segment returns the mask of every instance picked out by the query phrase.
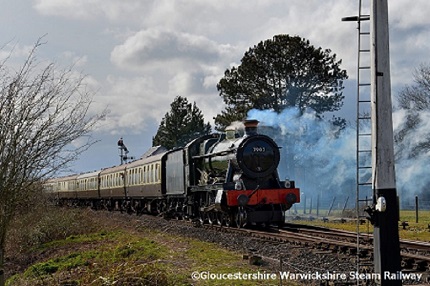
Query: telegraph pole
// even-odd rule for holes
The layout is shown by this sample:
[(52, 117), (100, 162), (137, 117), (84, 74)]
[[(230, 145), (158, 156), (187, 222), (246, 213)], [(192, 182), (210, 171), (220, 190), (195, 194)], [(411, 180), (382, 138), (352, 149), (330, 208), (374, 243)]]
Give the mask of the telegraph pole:
[(371, 90), (372, 128), (372, 182), (374, 206), (371, 212), (371, 217), (374, 227), (374, 262), (375, 272), (381, 275), (380, 285), (403, 285), (400, 277), (401, 265), (399, 237), (398, 229), (399, 213), (395, 176), (392, 115), (389, 45), (388, 12), (387, 0), (372, 0), (371, 9)]

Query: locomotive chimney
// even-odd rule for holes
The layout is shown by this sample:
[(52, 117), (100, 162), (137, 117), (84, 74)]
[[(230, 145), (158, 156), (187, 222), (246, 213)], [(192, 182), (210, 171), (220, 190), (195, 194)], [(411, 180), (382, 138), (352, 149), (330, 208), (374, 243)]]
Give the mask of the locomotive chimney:
[(256, 135), (257, 133), (257, 128), (259, 121), (254, 119), (250, 119), (252, 120), (245, 120), (244, 124), (245, 126), (245, 136)]

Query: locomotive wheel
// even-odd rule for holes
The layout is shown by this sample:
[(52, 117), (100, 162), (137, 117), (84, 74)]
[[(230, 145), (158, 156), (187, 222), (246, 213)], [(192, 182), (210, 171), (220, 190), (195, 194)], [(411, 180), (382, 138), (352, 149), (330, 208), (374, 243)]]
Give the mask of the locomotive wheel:
[(207, 213), (208, 221), (209, 224), (212, 225), (217, 223), (217, 213), (213, 211), (211, 211)]
[(245, 227), (247, 222), (247, 215), (246, 211), (242, 208), (239, 208), (235, 214), (235, 219), (236, 227), (239, 228)]
[(229, 227), (232, 223), (233, 220), (232, 219), (231, 215), (228, 213), (223, 213), (222, 216), (222, 224), (223, 224), (227, 227)]
[(223, 213), (219, 212), (216, 212), (216, 221), (219, 226), (222, 226), (223, 222), (223, 218), (222, 220)]
[(199, 213), (198, 218), (201, 224), (204, 224), (205, 223), (207, 218), (207, 214), (205, 212), (201, 211), (199, 211)]

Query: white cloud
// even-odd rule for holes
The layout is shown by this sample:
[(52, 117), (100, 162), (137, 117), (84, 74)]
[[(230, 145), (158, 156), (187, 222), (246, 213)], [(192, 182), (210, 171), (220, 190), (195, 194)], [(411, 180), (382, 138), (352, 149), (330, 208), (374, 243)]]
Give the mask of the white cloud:
[(52, 0), (35, 0), (33, 6), (35, 10), (44, 15), (63, 17), (69, 19), (74, 19), (90, 21), (99, 21), (101, 16), (102, 18), (114, 22), (118, 22), (127, 20), (135, 20), (140, 23), (140, 21), (138, 16), (141, 11), (145, 11), (145, 5), (147, 1), (144, 2), (136, 0), (127, 1), (105, 0), (64, 0), (60, 1)]
[(430, 11), (430, 2), (426, 0), (418, 0), (411, 2), (404, 0), (402, 1), (389, 1), (388, 5), (389, 9), (389, 15), (390, 21), (400, 29), (411, 29), (419, 27), (426, 29), (430, 23), (430, 19), (428, 16), (428, 11)]
[(152, 65), (166, 69), (173, 62), (182, 64), (182, 69), (197, 62), (202, 61), (206, 63), (218, 60), (223, 53), (222, 47), (203, 36), (195, 35), (187, 33), (180, 33), (168, 30), (151, 28), (137, 32), (132, 36), (126, 39), (124, 43), (115, 47), (111, 54), (111, 61), (120, 67), (125, 68), (150, 69)]

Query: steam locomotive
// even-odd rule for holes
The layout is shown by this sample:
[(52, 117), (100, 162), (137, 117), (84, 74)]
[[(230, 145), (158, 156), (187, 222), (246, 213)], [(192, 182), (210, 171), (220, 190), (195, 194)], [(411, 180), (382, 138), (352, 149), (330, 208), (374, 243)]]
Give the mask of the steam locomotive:
[(160, 214), (171, 217), (196, 220), (205, 223), (242, 227), (251, 224), (282, 224), (285, 220), (285, 211), (300, 201), (300, 191), (295, 186), (294, 181), (280, 180), (277, 170), (280, 159), (280, 153), (277, 145), (270, 137), (257, 133), (258, 120), (247, 120), (245, 124), (244, 136), (238, 137), (234, 129), (227, 129), (225, 134), (215, 134), (203, 136), (190, 142), (184, 147), (170, 150), (160, 147), (153, 147), (141, 158), (132, 162), (94, 172), (52, 179), (45, 183), (46, 192), (57, 199), (60, 204), (86, 205), (98, 209), (118, 210), (130, 212)]

